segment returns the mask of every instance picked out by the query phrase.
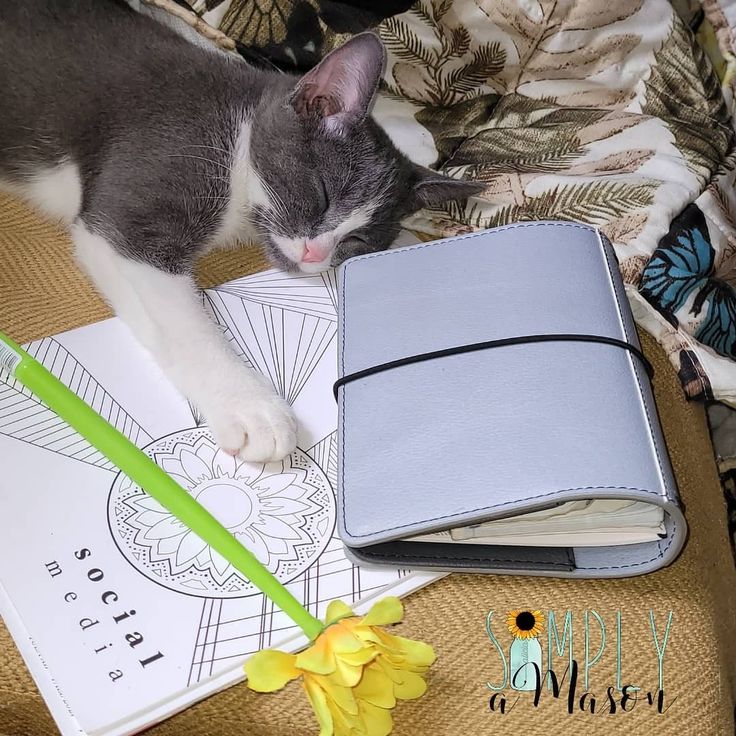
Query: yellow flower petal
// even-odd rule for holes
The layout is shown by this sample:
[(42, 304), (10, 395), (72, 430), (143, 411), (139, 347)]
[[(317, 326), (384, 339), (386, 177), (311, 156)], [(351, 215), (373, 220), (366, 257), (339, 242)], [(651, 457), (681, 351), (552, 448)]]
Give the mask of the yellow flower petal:
[(365, 644), (353, 634), (349, 628), (339, 623), (327, 627), (311, 646), (297, 655), (295, 664), (298, 669), (318, 674), (329, 674), (336, 671), (337, 667), (336, 656), (348, 653), (354, 653), (363, 649)]
[(251, 689), (265, 691), (279, 690), (290, 680), (302, 676), (304, 688), (311, 702), (320, 726), (320, 736), (388, 736), (392, 729), (391, 709), (395, 707), (397, 699), (414, 699), (426, 692), (426, 683), (421, 675), (435, 660), (434, 649), (425, 643), (389, 634), (380, 626), (400, 622), (404, 609), (398, 599), (390, 597), (375, 604), (364, 619), (357, 618), (348, 606), (341, 602), (332, 603), (327, 612), (327, 626), (310, 647), (296, 656), (275, 651), (264, 651), (251, 658), (245, 667)]
[(312, 679), (321, 686), (327, 697), (328, 704), (333, 715), (335, 714), (335, 707), (348, 714), (357, 716), (359, 712), (353, 687), (344, 685), (336, 679), (334, 675), (332, 676), (317, 676)]
[(412, 666), (427, 667), (435, 661), (436, 657), (433, 648), (429, 645), (423, 642), (392, 635), (380, 629), (374, 629), (381, 646), (385, 647), (390, 655), (405, 659)]
[(354, 687), (360, 680), (362, 676), (364, 668), (364, 664), (356, 665), (352, 665), (344, 659), (345, 655), (340, 654), (336, 656), (336, 664), (335, 671), (333, 675), (339, 682), (349, 687)]
[(379, 653), (375, 647), (370, 646), (366, 646), (354, 652), (344, 652), (340, 654), (340, 658), (347, 663), (355, 666), (364, 665), (372, 661), (378, 657)]
[(335, 659), (331, 642), (327, 635), (326, 629), (314, 642), (311, 646), (296, 655), (295, 666), (300, 670), (311, 673), (322, 674), (328, 674), (335, 671)]
[(326, 629), (325, 634), (335, 653), (341, 654), (357, 652), (365, 647), (365, 643), (355, 634), (354, 628), (347, 624), (350, 622), (343, 621), (333, 625)]
[(399, 684), (402, 682), (402, 672), (389, 661), (384, 655), (376, 659), (376, 665), (381, 668), (382, 672), (393, 682)]
[(287, 682), (296, 678), (300, 675), (294, 664), (296, 659), (294, 655), (275, 650), (263, 650), (255, 654), (245, 662), (244, 667), (250, 689), (260, 692), (272, 692), (283, 688)]
[(429, 645), (420, 641), (408, 639), (401, 637), (394, 637), (400, 640), (403, 650), (404, 655), (408, 663), (416, 667), (428, 667), (434, 663), (436, 659), (436, 655), (433, 648)]
[(390, 711), (376, 706), (364, 701), (359, 701), (359, 705), (363, 722), (365, 726), (365, 736), (387, 736), (391, 733), (393, 724)]
[(423, 695), (426, 691), (427, 685), (424, 679), (418, 674), (406, 671), (401, 673), (403, 683), (394, 685), (394, 694), (397, 699), (408, 700), (417, 698)]
[(354, 715), (349, 714), (339, 709), (332, 713), (334, 730), (335, 736), (362, 736), (365, 732), (360, 712)]
[(334, 729), (333, 718), (329, 708), (325, 694), (313, 678), (305, 677), (303, 681), (304, 688), (309, 698), (318, 721), (320, 728), (319, 736), (334, 736)]
[(396, 704), (396, 699), (394, 695), (394, 688), (395, 684), (378, 665), (370, 665), (363, 673), (363, 677), (354, 690), (356, 698), (360, 699), (382, 708), (393, 708)]
[(403, 606), (399, 598), (394, 596), (389, 596), (379, 601), (372, 606), (368, 613), (361, 621), (361, 625), (378, 626), (399, 623), (403, 617)]
[(350, 617), (355, 615), (351, 608), (341, 600), (334, 600), (329, 603), (326, 611), (325, 622), (328, 626), (343, 618)]

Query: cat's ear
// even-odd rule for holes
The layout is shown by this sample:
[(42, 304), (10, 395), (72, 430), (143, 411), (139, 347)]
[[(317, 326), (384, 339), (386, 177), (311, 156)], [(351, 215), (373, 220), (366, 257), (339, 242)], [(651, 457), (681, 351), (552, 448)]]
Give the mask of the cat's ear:
[(386, 54), (383, 44), (375, 34), (366, 32), (357, 35), (325, 57), (318, 65), (303, 76), (296, 86), (289, 100), (299, 117), (306, 119), (316, 117), (323, 119), (326, 129), (339, 133), (349, 126), (362, 121), (369, 113), (385, 66)]
[(485, 183), (451, 178), (429, 169), (414, 164), (415, 181), (414, 186), (414, 201), (416, 209), (438, 207), (449, 201), (461, 200), (480, 193), (488, 187)]

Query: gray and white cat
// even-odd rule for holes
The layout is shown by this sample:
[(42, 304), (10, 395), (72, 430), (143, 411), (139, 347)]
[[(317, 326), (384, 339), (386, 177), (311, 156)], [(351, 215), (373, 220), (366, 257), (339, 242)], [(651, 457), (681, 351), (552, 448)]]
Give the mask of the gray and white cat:
[(107, 301), (154, 356), (178, 389), (203, 412), (218, 444), (248, 461), (276, 461), (295, 449), (297, 427), (291, 410), (264, 379), (242, 364), (203, 310), (191, 272), (196, 259), (209, 249), (251, 239), (263, 244), (272, 262), (283, 269), (313, 273), (337, 265), (350, 256), (387, 249), (398, 234), (400, 220), (419, 209), (478, 192), (477, 184), (450, 179), (416, 166), (399, 152), (369, 114), (384, 65), (384, 49), (374, 34), (360, 34), (335, 51), (301, 79), (254, 69), (234, 58), (196, 46), (163, 25), (130, 9), (122, 0), (25, 0), (0, 4), (0, 186), (26, 199), (47, 215), (68, 223), (78, 260)]

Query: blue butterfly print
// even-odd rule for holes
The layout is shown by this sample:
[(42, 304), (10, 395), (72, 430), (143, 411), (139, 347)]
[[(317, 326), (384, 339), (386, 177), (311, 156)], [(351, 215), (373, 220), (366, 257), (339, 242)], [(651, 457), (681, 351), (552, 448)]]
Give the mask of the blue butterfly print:
[(693, 309), (693, 314), (699, 314), (699, 302), (707, 303), (707, 313), (705, 318), (693, 336), (702, 343), (711, 347), (718, 353), (729, 357), (736, 358), (736, 301), (733, 288), (729, 285), (717, 279), (713, 278), (696, 299)]
[(669, 232), (662, 240), (643, 272), (639, 291), (674, 327), (679, 325), (677, 313), (684, 308), (689, 299), (694, 296), (689, 314), (699, 317), (705, 308), (706, 313), (693, 337), (724, 356), (736, 357), (736, 293), (731, 286), (715, 277), (715, 253), (710, 241), (704, 214), (692, 203), (673, 221)]
[(672, 222), (669, 233), (663, 237), (649, 262), (643, 272), (639, 292), (675, 326), (679, 324), (675, 313), (683, 307), (690, 295), (705, 286), (713, 268), (714, 260), (714, 252), (708, 238), (707, 226), (702, 212), (691, 204), (685, 211)]

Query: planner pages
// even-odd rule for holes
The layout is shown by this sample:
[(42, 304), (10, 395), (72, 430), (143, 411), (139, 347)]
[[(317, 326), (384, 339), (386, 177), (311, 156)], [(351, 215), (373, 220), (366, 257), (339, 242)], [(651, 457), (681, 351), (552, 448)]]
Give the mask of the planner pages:
[(665, 537), (664, 510), (659, 505), (625, 499), (593, 499), (567, 502), (548, 508), (512, 517), (498, 519), (471, 526), (413, 537), (411, 541), (519, 546), (567, 547), (572, 546), (612, 546), (654, 541)]
[[(0, 384), (0, 610), (62, 733), (116, 736), (134, 733), (243, 678), (242, 664), (249, 654), (263, 648), (299, 649), (305, 642), (292, 622), (223, 559), (124, 476), (115, 467), (24, 388), (6, 377)], [(203, 301), (241, 358), (268, 377), (294, 408), (300, 424), (298, 450), (283, 462), (264, 465), (237, 462), (217, 448), (197, 411), (180, 396), (120, 320), (113, 319), (34, 342), (26, 349), (166, 470), (251, 549), (313, 614), (323, 618), (328, 602), (340, 598), (361, 611), (383, 594), (405, 595), (440, 577), (436, 574), (356, 567), (347, 560), (335, 531), (336, 441), (337, 411), (331, 388), (336, 376), (336, 280), (333, 272), (308, 277), (271, 271), (244, 278), (204, 292)]]

